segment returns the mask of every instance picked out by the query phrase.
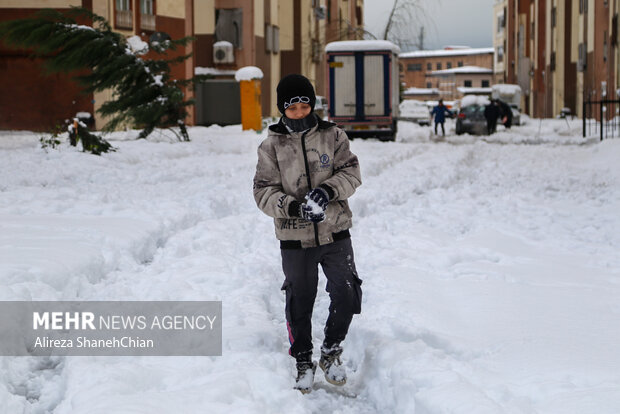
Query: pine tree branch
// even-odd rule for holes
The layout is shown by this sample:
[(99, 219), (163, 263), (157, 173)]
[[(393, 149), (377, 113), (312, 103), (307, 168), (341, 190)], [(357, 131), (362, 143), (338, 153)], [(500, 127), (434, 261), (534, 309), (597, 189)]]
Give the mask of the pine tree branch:
[[(102, 17), (82, 8), (73, 8), (64, 14), (50, 9), (42, 10), (33, 17), (0, 23), (0, 37), (7, 45), (31, 50), (34, 56), (44, 59), (46, 73), (79, 73), (73, 76), (87, 94), (108, 90), (112, 90), (112, 99), (106, 102), (98, 109), (98, 113), (111, 119), (102, 129), (113, 130), (123, 125), (132, 124), (143, 129), (140, 135), (146, 137), (156, 128), (180, 127), (183, 140), (190, 139), (183, 123), (188, 114), (186, 108), (194, 102), (185, 100), (182, 88), (193, 86), (204, 77), (178, 80), (172, 79), (170, 66), (184, 62), (191, 54), (169, 57), (168, 53), (186, 45), (194, 39), (190, 37), (150, 44), (149, 48), (159, 59), (143, 59), (119, 33), (113, 32), (108, 22)], [(91, 22), (92, 26), (77, 24), (78, 20)]]

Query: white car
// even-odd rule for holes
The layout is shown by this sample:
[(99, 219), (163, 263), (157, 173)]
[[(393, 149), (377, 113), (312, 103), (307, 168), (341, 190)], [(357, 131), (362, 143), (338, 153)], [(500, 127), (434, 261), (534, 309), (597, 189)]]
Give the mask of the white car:
[(317, 95), (316, 97), (316, 101), (314, 109), (314, 111), (319, 117), (323, 119), (327, 115), (328, 109), (327, 99), (323, 96)]
[(512, 125), (521, 125), (521, 117), (520, 119), (521, 114), (517, 105), (511, 104), (510, 106), (512, 111), (513, 117), (512, 121)]
[(426, 104), (423, 102), (415, 100), (405, 100), (399, 104), (399, 109), (400, 113), (399, 120), (414, 122), (420, 125), (431, 125), (431, 117), (430, 112)]

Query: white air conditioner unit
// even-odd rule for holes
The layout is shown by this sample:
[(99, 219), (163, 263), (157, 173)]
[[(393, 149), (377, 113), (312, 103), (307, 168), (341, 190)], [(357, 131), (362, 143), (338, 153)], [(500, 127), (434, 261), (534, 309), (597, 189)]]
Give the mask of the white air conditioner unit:
[(213, 58), (215, 64), (227, 64), (234, 63), (234, 49), (232, 43), (225, 41), (220, 41), (213, 44)]

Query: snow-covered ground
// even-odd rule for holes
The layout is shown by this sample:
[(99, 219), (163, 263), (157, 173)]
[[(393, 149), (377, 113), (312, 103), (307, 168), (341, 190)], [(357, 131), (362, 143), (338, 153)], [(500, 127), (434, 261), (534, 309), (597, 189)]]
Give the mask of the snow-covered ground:
[[(257, 210), (251, 194), (257, 146), (264, 136), (235, 127), (191, 128), (189, 143), (177, 143), (155, 133), (151, 140), (132, 141), (124, 132), (111, 137), (118, 151), (98, 158), (65, 146), (48, 152), (39, 148), (38, 134), (1, 132), (0, 142), (0, 300), (221, 300), (223, 304), (223, 357), (0, 357), (0, 412), (5, 413), (401, 413), (545, 413), (554, 414), (619, 413), (620, 404), (620, 140), (581, 139), (579, 121), (528, 120), (526, 125), (488, 137), (454, 136), (452, 120), (445, 141), (431, 141), (428, 128), (401, 122), (397, 143), (354, 140), (351, 148), (360, 158), (364, 183), (351, 200), (355, 224), (352, 230), (358, 271), (365, 284), (362, 314), (354, 318), (343, 356), (351, 378), (343, 389), (335, 389), (318, 374), (314, 392), (304, 396), (293, 390), (294, 361), (288, 356), (279, 250), (270, 219)], [(315, 344), (318, 353), (329, 297), (321, 288), (314, 315)]]

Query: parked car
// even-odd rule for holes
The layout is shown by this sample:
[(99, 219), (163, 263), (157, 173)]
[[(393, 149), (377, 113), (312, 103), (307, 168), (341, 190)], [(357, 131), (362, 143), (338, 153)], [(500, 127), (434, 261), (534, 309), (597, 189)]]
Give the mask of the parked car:
[(519, 109), (517, 105), (513, 104), (510, 104), (513, 116), (512, 125), (521, 125), (521, 117), (520, 119), (521, 114)]
[(324, 96), (317, 95), (316, 97), (316, 101), (314, 111), (319, 117), (323, 119), (327, 115), (327, 111), (328, 107), (327, 100)]
[(399, 104), (399, 109), (400, 113), (399, 120), (401, 120), (418, 123), (420, 125), (430, 125), (431, 121), (431, 117), (430, 112), (427, 106), (424, 102), (413, 100), (405, 100)]
[(472, 95), (463, 97), (461, 102), (461, 106), (458, 112), (455, 126), (456, 134), (459, 135), (466, 133), (474, 135), (486, 135), (487, 131), (486, 123), (486, 119), (484, 115), (485, 107), (489, 102), (488, 98), (479, 96), (470, 96)]

